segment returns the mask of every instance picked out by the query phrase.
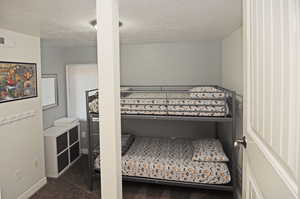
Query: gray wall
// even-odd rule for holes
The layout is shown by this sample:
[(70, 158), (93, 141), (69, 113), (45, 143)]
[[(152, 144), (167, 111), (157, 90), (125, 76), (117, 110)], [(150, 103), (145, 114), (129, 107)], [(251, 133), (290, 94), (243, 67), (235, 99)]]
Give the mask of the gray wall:
[(143, 85), (159, 84), (164, 85), (171, 84), (221, 84), (221, 42), (217, 41), (211, 41), (207, 42), (196, 42), (192, 43), (188, 42), (174, 43), (140, 44), (134, 45), (121, 45), (121, 83), (134, 85), (145, 84)]
[(74, 47), (70, 48), (70, 47), (68, 48), (63, 48), (63, 54), (65, 65), (68, 64), (93, 64), (97, 63), (97, 48), (95, 47)]
[(242, 46), (242, 28), (239, 28), (239, 29), (233, 32), (232, 34), (225, 38), (222, 42), (222, 85), (227, 88), (232, 89), (234, 89), (237, 93), (242, 95), (243, 93), (243, 62), (242, 57), (243, 59), (242, 51), (243, 53)]
[[(194, 42), (166, 43), (144, 44), (127, 44), (121, 45), (120, 53), (121, 57), (121, 84), (128, 84), (136, 85), (167, 84), (221, 84), (221, 41), (208, 41), (204, 42)], [(88, 64), (97, 62), (97, 52), (96, 47), (75, 47), (73, 48), (63, 48), (64, 63), (68, 64)]]
[(66, 76), (65, 68), (65, 64), (63, 52), (65, 51), (61, 48), (49, 47), (46, 43), (42, 41), (41, 46), (41, 56), (42, 74), (57, 74), (58, 76), (58, 96), (59, 104), (57, 107), (49, 109), (43, 111), (43, 127), (44, 129), (48, 128), (53, 125), (53, 121), (54, 121), (59, 118), (66, 116), (67, 105), (66, 94), (66, 81), (65, 74)]
[(42, 74), (58, 74), (58, 86), (59, 104), (57, 107), (46, 110), (43, 111), (43, 127), (44, 129), (48, 128), (53, 125), (53, 122), (57, 119), (67, 116), (67, 105), (66, 84), (66, 70), (65, 68), (66, 64), (79, 64), (92, 63), (96, 63), (97, 56), (97, 52), (96, 47), (85, 47), (81, 48), (77, 47), (71, 48), (66, 48), (54, 47), (48, 44), (47, 41), (42, 40), (41, 45), (41, 54), (42, 70)]

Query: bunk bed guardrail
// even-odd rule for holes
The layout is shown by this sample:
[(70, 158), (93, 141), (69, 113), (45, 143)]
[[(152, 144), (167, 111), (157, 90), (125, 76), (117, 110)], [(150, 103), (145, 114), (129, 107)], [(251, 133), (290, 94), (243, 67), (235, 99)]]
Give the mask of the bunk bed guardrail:
[[(217, 86), (182, 85), (162, 86), (138, 86), (124, 85), (121, 90), (121, 113), (123, 118), (155, 119), (176, 120), (204, 121), (214, 119), (217, 121), (232, 121), (232, 106), (231, 101), (236, 92)], [(94, 100), (99, 98), (99, 93), (98, 89), (93, 89), (86, 92), (86, 96), (87, 102), (86, 106), (92, 116), (97, 117), (98, 112), (98, 101), (97, 103), (97, 111), (90, 110), (89, 104)], [(190, 90), (193, 88), (214, 88), (214, 90), (203, 90), (205, 91)]]

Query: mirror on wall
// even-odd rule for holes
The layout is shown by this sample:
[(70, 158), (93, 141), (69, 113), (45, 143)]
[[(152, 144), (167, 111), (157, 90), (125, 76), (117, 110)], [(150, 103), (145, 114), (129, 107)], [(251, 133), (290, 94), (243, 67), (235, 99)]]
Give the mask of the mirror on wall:
[(57, 74), (43, 74), (42, 77), (42, 84), (41, 82), (42, 88), (41, 92), (42, 94), (42, 104), (43, 110), (46, 110), (58, 106), (58, 89)]

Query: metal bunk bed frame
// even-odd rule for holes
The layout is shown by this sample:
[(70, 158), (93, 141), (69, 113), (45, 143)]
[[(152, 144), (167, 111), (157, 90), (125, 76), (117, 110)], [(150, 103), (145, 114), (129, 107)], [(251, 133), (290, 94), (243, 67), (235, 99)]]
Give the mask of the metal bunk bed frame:
[[(230, 146), (232, 152), (231, 159), (229, 163), (229, 168), (231, 175), (231, 183), (222, 185), (218, 184), (211, 184), (197, 183), (177, 181), (149, 178), (144, 177), (126, 176), (122, 176), (123, 181), (137, 182), (157, 184), (172, 186), (184, 187), (200, 189), (213, 190), (226, 191), (233, 192), (236, 187), (237, 175), (236, 171), (237, 167), (237, 158), (234, 152), (234, 142), (236, 138), (236, 92), (219, 86), (213, 85), (174, 85), (170, 86), (160, 85), (135, 86), (129, 85), (125, 85), (121, 87), (139, 88), (152, 87), (169, 88), (174, 87), (178, 88), (194, 87), (209, 86), (214, 87), (223, 91), (229, 94), (228, 100), (229, 114), (225, 116), (216, 117), (214, 116), (210, 117), (194, 116), (184, 116), (162, 115), (121, 114), (121, 119), (138, 119), (161, 120), (175, 120), (184, 121), (207, 122), (222, 122), (231, 123), (232, 132), (231, 135), (231, 148)], [(100, 178), (100, 172), (96, 172), (94, 169), (94, 153), (92, 143), (93, 135), (91, 127), (93, 122), (99, 122), (99, 114), (95, 113), (90, 113), (88, 108), (89, 106), (89, 93), (97, 91), (99, 89), (93, 89), (86, 92), (86, 99), (88, 130), (88, 155), (89, 167), (88, 176), (89, 186), (90, 190), (93, 190), (93, 181)], [(97, 135), (101, 134), (99, 132)]]

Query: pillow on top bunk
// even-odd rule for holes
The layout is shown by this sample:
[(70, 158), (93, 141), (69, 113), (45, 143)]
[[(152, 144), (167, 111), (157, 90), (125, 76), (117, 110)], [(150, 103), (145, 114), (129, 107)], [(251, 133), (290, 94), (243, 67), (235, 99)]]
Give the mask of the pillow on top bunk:
[(120, 91), (122, 92), (123, 91), (128, 91), (132, 89), (129, 87), (120, 87)]
[(200, 139), (192, 142), (194, 149), (192, 160), (194, 161), (213, 162), (228, 162), (229, 160), (224, 151), (222, 145), (219, 140), (215, 139)]
[(127, 92), (133, 89), (129, 87), (122, 87), (120, 88), (121, 96), (122, 97), (126, 97), (131, 94), (129, 93), (131, 92)]
[(225, 92), (212, 86), (203, 86), (201, 87), (195, 87), (189, 90), (191, 99), (192, 98), (209, 99), (221, 99), (226, 97)]

